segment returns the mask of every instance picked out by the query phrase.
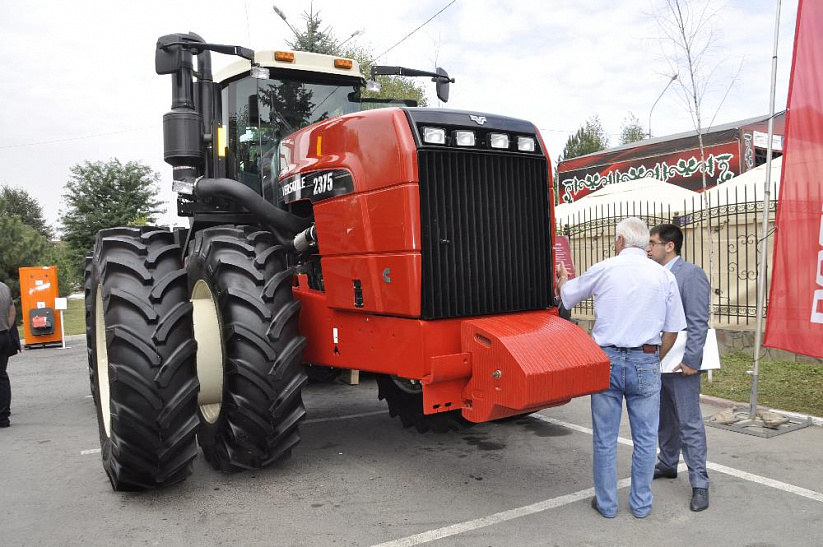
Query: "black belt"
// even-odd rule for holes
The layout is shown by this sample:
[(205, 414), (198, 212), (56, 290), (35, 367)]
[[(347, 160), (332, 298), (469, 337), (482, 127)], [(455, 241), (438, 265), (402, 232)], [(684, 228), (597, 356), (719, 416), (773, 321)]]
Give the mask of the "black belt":
[(606, 345), (600, 347), (614, 349), (625, 352), (634, 351), (641, 351), (650, 354), (658, 352), (659, 345), (645, 344), (637, 347), (619, 347), (612, 345)]

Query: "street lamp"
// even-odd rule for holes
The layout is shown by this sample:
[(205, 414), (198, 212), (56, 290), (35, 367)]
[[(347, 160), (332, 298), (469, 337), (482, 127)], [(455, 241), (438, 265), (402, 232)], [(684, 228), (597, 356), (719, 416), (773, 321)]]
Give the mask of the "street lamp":
[(652, 113), (656, 105), (665, 93), (669, 86), (678, 78), (678, 74), (673, 74), (667, 84), (663, 90), (653, 104), (650, 110), (649, 116), (648, 133), (648, 137), (651, 138), (652, 136), (651, 125)]
[(272, 5), (272, 8), (277, 15), (284, 21), (294, 34), (298, 39), (300, 35), (298, 32), (291, 24), (287, 19), (283, 11), (279, 9), (276, 5)]
[(341, 47), (347, 42), (353, 38), (360, 35), (364, 34), (365, 30), (363, 28), (359, 28), (361, 29), (356, 30), (348, 37), (340, 43), (339, 42), (338, 47)]

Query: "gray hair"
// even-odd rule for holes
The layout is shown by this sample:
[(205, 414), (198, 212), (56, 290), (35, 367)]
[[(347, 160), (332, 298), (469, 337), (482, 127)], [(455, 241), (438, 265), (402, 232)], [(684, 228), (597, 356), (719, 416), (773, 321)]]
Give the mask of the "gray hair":
[(648, 227), (644, 221), (636, 217), (630, 217), (623, 220), (617, 224), (615, 238), (622, 236), (626, 247), (634, 247), (644, 249), (648, 246), (650, 238), (650, 233)]

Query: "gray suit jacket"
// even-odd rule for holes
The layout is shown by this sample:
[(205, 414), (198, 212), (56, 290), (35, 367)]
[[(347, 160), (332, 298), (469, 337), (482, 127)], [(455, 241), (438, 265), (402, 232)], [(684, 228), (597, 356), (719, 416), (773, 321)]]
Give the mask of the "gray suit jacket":
[(703, 269), (691, 263), (686, 262), (680, 257), (672, 266), (671, 271), (676, 279), (679, 289), (687, 323), (687, 338), (685, 351), (682, 363), (694, 369), (700, 369), (703, 357), (703, 348), (705, 344), (708, 328), (710, 294), (710, 285), (707, 277)]

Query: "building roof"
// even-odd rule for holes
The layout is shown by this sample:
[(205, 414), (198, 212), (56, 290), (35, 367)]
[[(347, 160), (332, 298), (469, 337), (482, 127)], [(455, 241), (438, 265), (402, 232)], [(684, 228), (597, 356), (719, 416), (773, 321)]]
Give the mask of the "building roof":
[[(558, 171), (569, 171), (584, 167), (589, 168), (612, 164), (618, 161), (636, 160), (697, 148), (694, 140), (698, 133), (694, 130), (671, 135), (643, 140), (595, 152), (560, 162), (558, 166)], [(705, 128), (702, 133), (704, 137), (704, 146), (710, 146), (731, 141), (737, 137), (737, 132), (740, 128), (767, 122), (770, 116), (765, 115)], [(775, 119), (785, 114), (785, 110), (775, 114)], [(570, 164), (569, 169), (561, 168)]]

